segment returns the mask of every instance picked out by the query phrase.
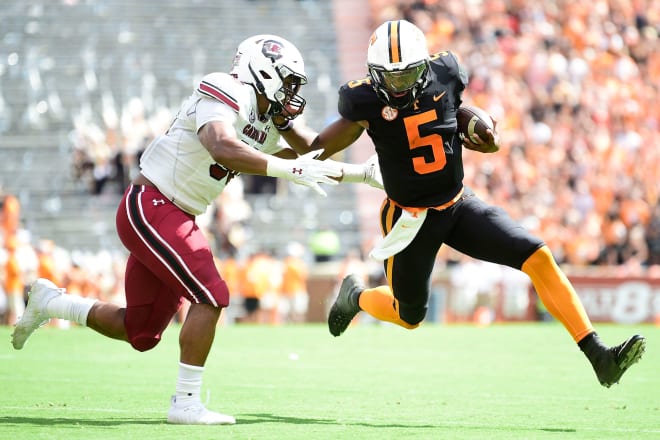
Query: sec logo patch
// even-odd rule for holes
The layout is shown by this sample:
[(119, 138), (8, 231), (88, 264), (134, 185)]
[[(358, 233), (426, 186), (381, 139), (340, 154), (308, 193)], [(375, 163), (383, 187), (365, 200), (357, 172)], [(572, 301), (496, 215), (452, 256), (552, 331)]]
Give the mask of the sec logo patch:
[(383, 118), (387, 121), (392, 121), (397, 118), (398, 114), (398, 110), (393, 108), (389, 106), (384, 106), (381, 113)]

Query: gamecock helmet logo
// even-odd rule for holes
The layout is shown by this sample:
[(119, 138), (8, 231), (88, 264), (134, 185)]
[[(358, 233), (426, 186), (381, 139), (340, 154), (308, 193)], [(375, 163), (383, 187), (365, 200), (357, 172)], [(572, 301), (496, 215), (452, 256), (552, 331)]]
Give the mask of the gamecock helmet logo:
[(274, 60), (280, 59), (282, 56), (282, 51), (283, 47), (280, 43), (274, 40), (267, 40), (263, 42), (262, 51), (263, 55)]

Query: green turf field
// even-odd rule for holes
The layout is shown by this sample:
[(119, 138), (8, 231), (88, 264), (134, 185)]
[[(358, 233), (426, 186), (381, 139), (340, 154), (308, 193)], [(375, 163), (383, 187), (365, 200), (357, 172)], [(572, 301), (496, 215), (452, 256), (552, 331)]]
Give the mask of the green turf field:
[(426, 325), (412, 332), (391, 326), (355, 325), (339, 338), (332, 338), (323, 325), (271, 327), (237, 326), (219, 328), (205, 376), (204, 389), (210, 392), (210, 408), (234, 415), (238, 420), (235, 426), (171, 426), (164, 422), (176, 376), (178, 354), (177, 327), (168, 328), (163, 342), (149, 353), (136, 353), (125, 343), (109, 340), (81, 327), (62, 331), (48, 326), (37, 331), (22, 351), (11, 349), (9, 327), (0, 328), (0, 439), (184, 439), (634, 439), (660, 439), (660, 328), (651, 326), (633, 327), (599, 325), (600, 334), (607, 343), (617, 343), (636, 331), (648, 337), (647, 354), (623, 378), (622, 383), (608, 390), (599, 385), (590, 366), (562, 327), (553, 324), (515, 324), (487, 327)]

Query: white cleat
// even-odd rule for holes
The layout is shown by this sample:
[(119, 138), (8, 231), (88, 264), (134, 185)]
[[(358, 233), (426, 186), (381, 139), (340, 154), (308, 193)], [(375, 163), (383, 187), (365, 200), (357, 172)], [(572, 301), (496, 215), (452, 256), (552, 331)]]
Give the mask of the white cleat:
[(39, 278), (33, 285), (28, 295), (28, 301), (24, 312), (22, 316), (16, 324), (12, 337), (12, 344), (14, 348), (18, 350), (22, 349), (25, 343), (32, 333), (38, 328), (46, 324), (51, 319), (46, 313), (46, 305), (54, 298), (62, 294), (63, 290), (47, 279)]
[(232, 425), (236, 423), (235, 417), (219, 413), (208, 410), (198, 399), (184, 399), (178, 402), (176, 396), (172, 396), (171, 406), (168, 412), (168, 423), (175, 424), (200, 425)]

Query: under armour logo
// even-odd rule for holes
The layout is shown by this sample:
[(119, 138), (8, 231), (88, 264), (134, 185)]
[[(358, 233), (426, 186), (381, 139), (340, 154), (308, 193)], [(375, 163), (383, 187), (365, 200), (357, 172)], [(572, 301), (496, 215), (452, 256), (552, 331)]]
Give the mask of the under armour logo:
[(303, 169), (301, 168), (295, 168), (295, 166), (292, 170), (292, 174), (297, 174), (302, 175), (303, 173)]
[(165, 204), (165, 200), (161, 199), (154, 199), (152, 200), (153, 206), (163, 205)]

